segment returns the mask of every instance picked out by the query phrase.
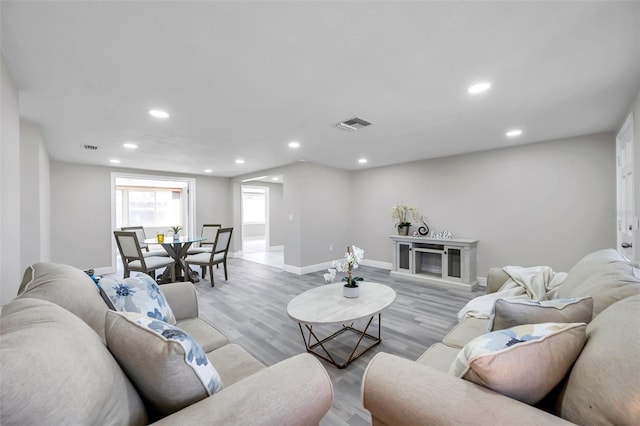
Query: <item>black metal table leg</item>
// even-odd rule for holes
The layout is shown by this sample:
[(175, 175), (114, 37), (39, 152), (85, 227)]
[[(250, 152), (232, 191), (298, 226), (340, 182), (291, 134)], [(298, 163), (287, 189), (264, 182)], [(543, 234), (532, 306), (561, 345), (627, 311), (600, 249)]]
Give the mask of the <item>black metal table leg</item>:
[[(307, 338), (303, 330), (302, 323), (299, 323), (299, 326), (307, 352), (311, 353), (316, 356), (330, 363), (340, 369), (344, 369), (352, 362), (374, 347), (381, 343), (381, 314), (378, 312), (378, 322), (379, 328), (377, 337), (366, 332), (372, 323), (375, 316), (371, 316), (367, 324), (363, 330), (359, 330), (353, 327), (353, 323), (347, 326), (345, 325), (339, 330), (327, 337), (320, 339), (313, 331), (313, 325), (304, 324), (309, 333)], [(343, 363), (339, 363), (330, 353), (324, 344), (340, 335), (346, 331), (350, 331), (360, 335), (360, 336), (349, 356)], [(364, 338), (374, 341), (361, 352), (356, 354), (359, 347)], [(314, 350), (319, 347), (322, 349), (326, 355)]]

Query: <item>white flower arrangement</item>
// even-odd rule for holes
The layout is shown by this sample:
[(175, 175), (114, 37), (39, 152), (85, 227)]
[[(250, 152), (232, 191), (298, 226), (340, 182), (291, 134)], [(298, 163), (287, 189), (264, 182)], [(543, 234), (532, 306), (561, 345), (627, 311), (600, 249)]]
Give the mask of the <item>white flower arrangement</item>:
[(347, 251), (344, 258), (332, 262), (332, 267), (336, 269), (329, 269), (329, 274), (324, 275), (326, 281), (331, 282), (335, 277), (335, 271), (348, 273), (348, 277), (342, 278), (347, 282), (346, 286), (351, 287), (357, 287), (357, 281), (361, 281), (362, 277), (352, 277), (352, 270), (357, 269), (359, 265), (364, 258), (364, 250), (358, 247), (352, 245), (347, 247)]
[(392, 218), (396, 224), (397, 227), (407, 227), (411, 226), (411, 222), (409, 220), (410, 215), (416, 221), (418, 216), (416, 208), (405, 205), (401, 203), (396, 203), (392, 210)]
[(328, 272), (323, 275), (326, 283), (332, 283), (335, 279), (337, 270), (334, 268), (330, 268), (329, 267)]

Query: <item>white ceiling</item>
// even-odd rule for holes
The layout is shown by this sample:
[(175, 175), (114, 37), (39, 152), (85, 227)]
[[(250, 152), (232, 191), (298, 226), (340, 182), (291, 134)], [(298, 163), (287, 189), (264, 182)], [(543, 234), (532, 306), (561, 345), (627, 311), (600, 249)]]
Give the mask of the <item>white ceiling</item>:
[[(120, 158), (122, 167), (202, 174), (207, 167), (217, 176), (236, 176), (301, 160), (351, 170), (599, 132), (616, 131), (640, 86), (640, 2), (362, 2), (94, 1), (1, 1), (2, 47), (19, 85), (21, 116), (40, 125), (52, 159), (109, 166), (109, 158)], [(372, 121), (374, 125), (353, 133), (337, 129), (334, 124), (356, 116)], [(465, 88), (480, 79), (493, 82), (491, 91), (470, 97)], [(148, 116), (150, 108), (166, 109), (172, 117), (163, 121)], [(506, 139), (504, 132), (519, 126), (525, 133), (514, 141)], [(125, 141), (135, 141), (140, 147), (132, 152), (121, 147)], [(286, 146), (292, 139), (302, 144), (296, 151)], [(99, 145), (98, 151), (83, 150), (82, 144)], [(235, 158), (246, 159), (245, 165), (235, 165)], [(365, 166), (356, 161), (364, 156), (369, 160)]]

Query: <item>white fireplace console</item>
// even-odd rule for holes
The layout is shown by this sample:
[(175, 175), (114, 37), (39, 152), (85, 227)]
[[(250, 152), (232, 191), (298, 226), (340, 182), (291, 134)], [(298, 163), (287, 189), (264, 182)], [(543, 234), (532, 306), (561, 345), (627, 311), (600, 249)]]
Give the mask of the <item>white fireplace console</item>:
[(476, 256), (477, 240), (465, 239), (438, 239), (423, 237), (399, 236), (391, 236), (393, 248), (391, 276), (399, 276), (449, 288), (462, 289), (472, 291), (477, 287), (478, 283), (476, 276)]

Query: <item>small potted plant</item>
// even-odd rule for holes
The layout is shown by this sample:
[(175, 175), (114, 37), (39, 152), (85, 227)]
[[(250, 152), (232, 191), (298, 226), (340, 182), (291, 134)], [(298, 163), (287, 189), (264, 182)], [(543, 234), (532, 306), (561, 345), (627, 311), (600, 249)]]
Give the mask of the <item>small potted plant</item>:
[(174, 226), (170, 228), (173, 233), (173, 239), (175, 240), (179, 240), (179, 233), (182, 229), (182, 227), (180, 226)]
[(392, 210), (392, 218), (396, 224), (398, 231), (398, 235), (408, 235), (411, 224), (409, 220), (409, 215), (414, 219), (412, 220), (417, 220), (417, 211), (415, 208), (407, 206), (401, 203), (397, 203)]
[(341, 279), (347, 283), (343, 287), (343, 296), (349, 298), (354, 298), (359, 296), (359, 290), (358, 281), (363, 281), (363, 278), (359, 277), (352, 277), (352, 270), (357, 268), (364, 257), (364, 251), (356, 246), (348, 246), (344, 258), (333, 262), (333, 267), (340, 272), (347, 272), (348, 276)]

